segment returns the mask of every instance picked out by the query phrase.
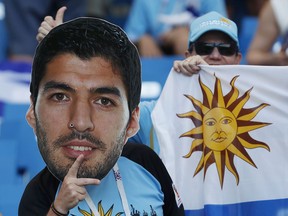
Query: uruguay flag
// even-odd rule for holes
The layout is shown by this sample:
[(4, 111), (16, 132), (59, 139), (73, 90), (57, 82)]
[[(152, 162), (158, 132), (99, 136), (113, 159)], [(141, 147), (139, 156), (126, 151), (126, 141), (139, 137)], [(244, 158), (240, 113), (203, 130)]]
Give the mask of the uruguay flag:
[(288, 92), (288, 67), (231, 65), (227, 66), (202, 66), (200, 73), (190, 77), (171, 71), (157, 103), (152, 113), (152, 119), (160, 147), (160, 156), (171, 175), (181, 196), (187, 215), (200, 216), (205, 215), (212, 216), (281, 216), (288, 215)]

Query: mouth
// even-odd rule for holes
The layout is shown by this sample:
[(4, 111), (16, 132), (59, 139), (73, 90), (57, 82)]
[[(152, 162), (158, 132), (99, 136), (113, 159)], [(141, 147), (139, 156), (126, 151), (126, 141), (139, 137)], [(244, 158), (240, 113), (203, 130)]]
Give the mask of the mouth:
[(80, 154), (84, 155), (85, 158), (89, 157), (89, 156), (99, 148), (95, 147), (92, 143), (85, 141), (76, 140), (69, 142), (67, 145), (63, 146), (63, 150), (65, 155), (71, 158), (77, 158)]
[(212, 141), (219, 143), (224, 142), (222, 141), (226, 140), (226, 138), (220, 137), (215, 139)]
[(91, 147), (79, 146), (68, 146), (66, 147), (76, 151), (82, 151), (80, 152), (88, 151), (92, 151), (92, 148)]

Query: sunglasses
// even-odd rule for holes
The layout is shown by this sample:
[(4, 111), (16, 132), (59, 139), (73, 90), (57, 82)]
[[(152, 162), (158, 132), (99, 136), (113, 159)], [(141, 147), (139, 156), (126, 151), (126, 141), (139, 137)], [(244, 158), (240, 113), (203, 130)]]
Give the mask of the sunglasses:
[(190, 44), (189, 52), (191, 52), (193, 51), (193, 47), (195, 47), (195, 50), (198, 55), (210, 55), (213, 51), (215, 47), (216, 47), (221, 55), (226, 56), (231, 56), (237, 53), (238, 52), (238, 48), (236, 44), (237, 43), (213, 43), (199, 42), (195, 42)]

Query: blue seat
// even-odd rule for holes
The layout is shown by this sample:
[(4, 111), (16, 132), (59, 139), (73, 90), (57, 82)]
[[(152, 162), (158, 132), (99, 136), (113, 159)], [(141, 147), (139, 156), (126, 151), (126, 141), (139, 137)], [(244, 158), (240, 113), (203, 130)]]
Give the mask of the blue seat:
[(141, 58), (142, 68), (142, 87), (141, 100), (153, 100), (158, 98), (165, 83), (168, 75), (173, 65), (174, 60), (181, 60), (184, 58), (181, 56), (164, 56), (166, 57), (152, 58)]
[(13, 184), (9, 183), (11, 184), (0, 184), (0, 214), (2, 214), (4, 216), (14, 216), (18, 215), (18, 206), (25, 188), (25, 185), (23, 184)]
[(26, 121), (26, 113), (29, 107), (29, 104), (21, 104), (7, 103), (3, 103), (2, 108), (3, 121), (17, 120)]
[(29, 181), (32, 177), (36, 175), (45, 165), (41, 156), (39, 152), (35, 136), (31, 127), (27, 124), (26, 120), (21, 120), (17, 120), (3, 121), (1, 128), (1, 139), (9, 139), (13, 138), (17, 144), (16, 154), (17, 156), (16, 162), (17, 170), (18, 174), (20, 174), (25, 182)]
[(18, 147), (17, 148), (17, 168), (19, 173), (29, 179), (39, 172), (44, 167), (44, 163), (38, 149), (36, 139), (32, 128), (28, 124), (25, 117), (27, 110), (29, 106), (28, 104), (15, 104), (5, 103), (3, 110), (3, 120), (1, 128), (1, 133), (0, 138), (4, 139), (8, 139), (12, 137), (17, 143)]
[(17, 179), (17, 167), (16, 163), (17, 153), (17, 144), (15, 140), (9, 139), (0, 139), (0, 149), (1, 147), (0, 156), (0, 174), (1, 172), (0, 184), (16, 183)]

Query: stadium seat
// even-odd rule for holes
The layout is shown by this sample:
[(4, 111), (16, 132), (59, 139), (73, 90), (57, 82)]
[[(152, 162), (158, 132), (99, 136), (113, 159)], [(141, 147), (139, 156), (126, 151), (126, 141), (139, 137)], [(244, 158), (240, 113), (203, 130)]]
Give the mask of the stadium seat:
[(17, 179), (17, 167), (16, 163), (17, 151), (17, 145), (15, 140), (9, 139), (0, 139), (0, 149), (1, 147), (0, 156), (0, 174), (1, 172), (0, 184), (16, 183)]
[(174, 60), (180, 60), (184, 58), (181, 56), (165, 56), (167, 57), (153, 58), (141, 58), (142, 68), (142, 88), (141, 99), (144, 100), (153, 100), (158, 98), (164, 85), (168, 75), (173, 65)]
[(25, 185), (23, 184), (12, 184), (6, 183), (8, 184), (0, 184), (0, 216), (2, 213), (2, 216), (14, 216), (18, 215), (18, 207), (20, 200), (25, 188)]
[(34, 133), (32, 129), (28, 124), (25, 117), (27, 110), (29, 106), (28, 104), (15, 104), (5, 103), (3, 110), (3, 117), (1, 129), (1, 133), (0, 137), (3, 138), (8, 139), (12, 137), (17, 141), (17, 162), (18, 172), (23, 175), (27, 175), (31, 177), (35, 175), (44, 165), (40, 154), (37, 145)]

